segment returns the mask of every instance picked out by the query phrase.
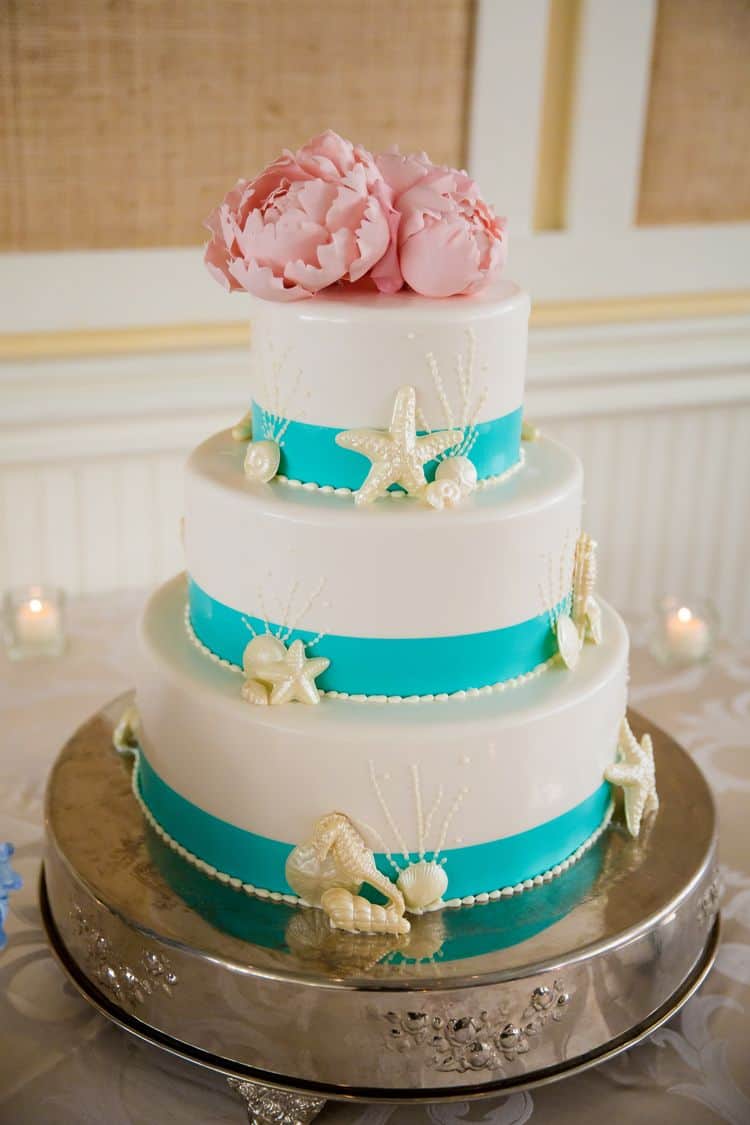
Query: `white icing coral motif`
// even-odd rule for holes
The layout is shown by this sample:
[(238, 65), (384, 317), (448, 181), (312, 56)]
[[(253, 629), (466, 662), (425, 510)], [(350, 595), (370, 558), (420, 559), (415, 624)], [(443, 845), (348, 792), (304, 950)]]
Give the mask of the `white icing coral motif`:
[[(242, 691), (243, 698), (250, 703), (276, 705), (294, 701), (316, 705), (321, 699), (315, 681), (329, 666), (330, 662), (326, 657), (307, 657), (304, 643), (297, 638), (288, 648), (278, 637), (271, 634), (264, 634), (253, 638), (246, 647), (243, 656), (243, 669), (247, 678)], [(264, 690), (264, 685), (270, 689), (270, 694)]]
[[(373, 854), (348, 817), (341, 813), (333, 812), (322, 817), (315, 823), (311, 841), (295, 848), (287, 859), (285, 877), (293, 890), (310, 905), (320, 906), (329, 917), (332, 927), (362, 933), (407, 934), (411, 927), (405, 916), (405, 902), (402, 892), (377, 869)], [(383, 894), (388, 901), (386, 907), (373, 904), (358, 893), (365, 884)]]
[(390, 428), (386, 431), (371, 429), (355, 429), (337, 434), (336, 441), (341, 447), (360, 453), (371, 461), (371, 468), (362, 486), (353, 496), (357, 505), (367, 504), (384, 495), (391, 485), (398, 484), (410, 495), (422, 495), (427, 486), (424, 465), (458, 444), (464, 433), (458, 429), (435, 431), (422, 436), (417, 436), (416, 413), (416, 392), (414, 386), (404, 386), (397, 391)]
[(616, 762), (605, 770), (604, 776), (607, 781), (623, 789), (626, 821), (629, 833), (635, 837), (639, 834), (643, 816), (658, 810), (659, 802), (656, 788), (653, 746), (650, 735), (645, 734), (639, 743), (629, 725), (627, 718), (623, 718), (618, 739), (618, 757)]

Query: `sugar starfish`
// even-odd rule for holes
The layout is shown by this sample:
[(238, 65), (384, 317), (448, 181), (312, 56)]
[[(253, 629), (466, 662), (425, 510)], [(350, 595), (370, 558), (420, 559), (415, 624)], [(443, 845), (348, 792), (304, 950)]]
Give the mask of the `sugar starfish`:
[(628, 830), (633, 837), (638, 836), (643, 815), (656, 810), (659, 804), (655, 781), (655, 769), (652, 739), (646, 733), (639, 744), (626, 719), (622, 720), (618, 744), (618, 760), (604, 771), (605, 780), (623, 788), (626, 821)]
[(317, 704), (321, 698), (314, 680), (328, 668), (330, 661), (323, 657), (307, 659), (303, 642), (298, 639), (293, 642), (282, 659), (264, 665), (256, 671), (255, 677), (272, 687), (269, 701), (271, 705), (295, 701), (311, 704)]
[(416, 422), (416, 392), (413, 386), (403, 386), (396, 394), (391, 423), (387, 431), (371, 429), (357, 429), (340, 432), (335, 439), (340, 446), (362, 454), (371, 461), (371, 468), (363, 484), (354, 495), (355, 503), (359, 505), (370, 503), (385, 493), (392, 484), (399, 484), (409, 495), (421, 492), (427, 486), (423, 465), (463, 440), (463, 431), (459, 429), (436, 431), (417, 437)]

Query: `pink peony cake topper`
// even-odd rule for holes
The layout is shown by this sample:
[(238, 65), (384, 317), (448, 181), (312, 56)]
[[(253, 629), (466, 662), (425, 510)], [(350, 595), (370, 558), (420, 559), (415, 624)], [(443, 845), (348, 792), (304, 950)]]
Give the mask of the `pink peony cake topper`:
[(503, 267), (506, 247), (505, 221), (497, 218), (480, 196), (477, 185), (463, 172), (432, 164), (425, 154), (404, 156), (394, 152), (375, 156), (328, 130), (295, 152), (286, 151), (251, 181), (240, 180), (205, 222), (212, 235), (205, 248), (205, 264), (217, 281), (230, 291), (243, 289), (259, 297), (279, 301), (305, 299), (336, 283), (353, 284), (368, 276), (383, 293), (395, 293), (405, 284), (423, 296), (442, 297), (475, 292)]
[(391, 193), (394, 208), (399, 217), (397, 236), (398, 262), (403, 281), (419, 294), (436, 298), (476, 292), (501, 270), (505, 262), (507, 245), (506, 221), (497, 217), (480, 195), (478, 185), (465, 172), (433, 164), (425, 154), (403, 156), (396, 152), (378, 155), (376, 162)]

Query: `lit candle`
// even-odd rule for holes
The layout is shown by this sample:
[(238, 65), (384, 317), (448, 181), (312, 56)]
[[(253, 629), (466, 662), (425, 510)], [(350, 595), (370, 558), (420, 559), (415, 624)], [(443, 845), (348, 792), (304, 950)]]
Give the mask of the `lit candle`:
[(59, 642), (61, 628), (60, 613), (57, 606), (39, 596), (34, 596), (19, 605), (16, 610), (15, 625), (16, 636), (20, 645), (30, 649), (49, 649)]
[(684, 605), (667, 615), (665, 621), (665, 634), (666, 646), (671, 656), (680, 661), (691, 662), (704, 659), (710, 650), (711, 642), (711, 629), (709, 623)]

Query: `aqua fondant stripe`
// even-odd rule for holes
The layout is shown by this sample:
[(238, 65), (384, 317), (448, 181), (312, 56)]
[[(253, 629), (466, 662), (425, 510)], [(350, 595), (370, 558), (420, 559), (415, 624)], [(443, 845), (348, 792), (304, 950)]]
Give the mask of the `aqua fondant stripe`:
[[(517, 884), (549, 870), (572, 854), (602, 823), (610, 801), (610, 786), (604, 782), (585, 800), (567, 812), (530, 830), (483, 844), (444, 850), (441, 854), (449, 880), (447, 897), (458, 898)], [(257, 835), (215, 817), (181, 796), (158, 775), (141, 751), (138, 766), (138, 784), (141, 797), (157, 822), (167, 834), (189, 851), (221, 872), (257, 887), (282, 893), (293, 893), (284, 876), (286, 860), (294, 845)], [(392, 877), (394, 872), (383, 854), (377, 853), (376, 862), (383, 873)], [(410, 858), (415, 863), (419, 857), (415, 852)]]
[[(278, 415), (271, 415), (254, 401), (252, 407), (253, 433), (257, 439), (283, 432), (279, 472), (292, 479), (355, 490), (361, 486), (369, 470), (369, 462), (361, 454), (339, 447), (334, 440), (341, 429), (286, 419)], [(469, 454), (477, 469), (479, 480), (501, 474), (517, 462), (520, 447), (522, 412), (521, 407), (497, 419), (475, 424), (476, 437)], [(431, 462), (426, 467), (427, 478), (432, 480), (437, 462)]]
[[(558, 647), (546, 613), (509, 627), (479, 633), (444, 637), (408, 638), (363, 638), (330, 634), (323, 637), (311, 650), (312, 655), (327, 657), (331, 665), (317, 681), (321, 689), (352, 694), (405, 696), (450, 693), (497, 683), (525, 674), (553, 656)], [(238, 611), (216, 600), (190, 578), (189, 583), (190, 620), (198, 640), (217, 656), (241, 668), (243, 651), (252, 636), (246, 621), (259, 633), (265, 632), (266, 624), (262, 619)], [(290, 641), (298, 638), (307, 643), (317, 635), (311, 631), (297, 629), (291, 635)], [(277, 632), (278, 625), (271, 622), (271, 628)]]

